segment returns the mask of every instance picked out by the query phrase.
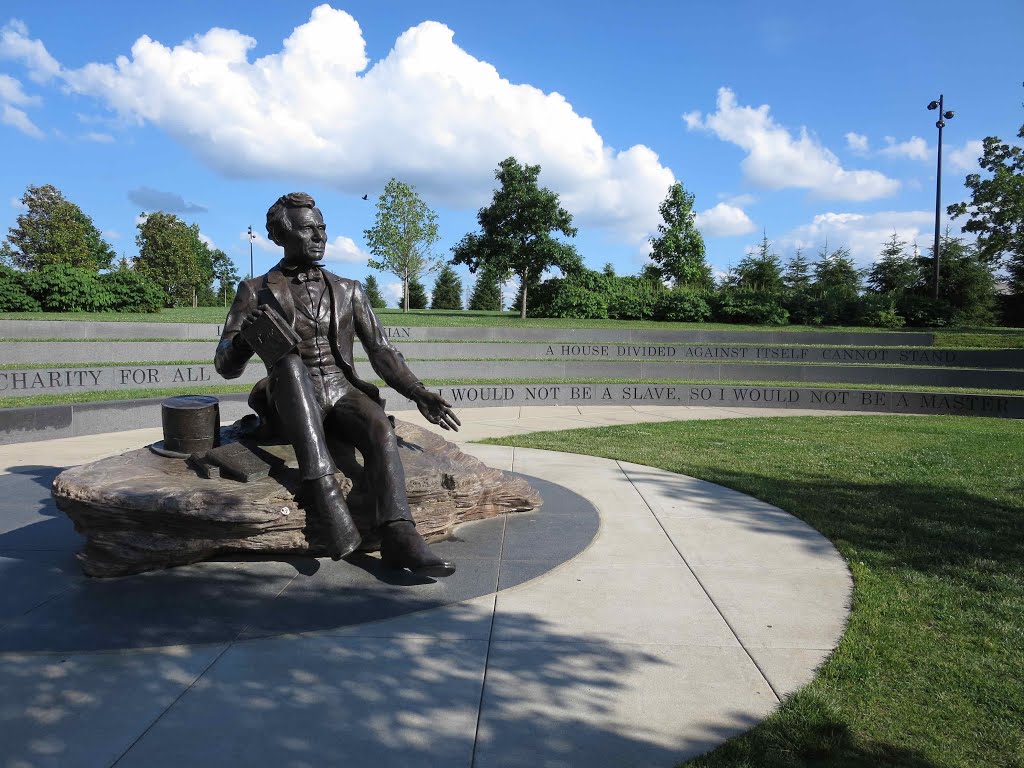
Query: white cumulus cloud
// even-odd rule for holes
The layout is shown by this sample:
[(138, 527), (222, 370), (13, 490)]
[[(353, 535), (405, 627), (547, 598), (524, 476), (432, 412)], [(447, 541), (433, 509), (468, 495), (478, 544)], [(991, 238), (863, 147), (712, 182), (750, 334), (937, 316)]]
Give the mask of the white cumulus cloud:
[(753, 222), (741, 207), (722, 202), (711, 208), (696, 214), (696, 225), (704, 236), (733, 236), (747, 234), (757, 229)]
[(638, 145), (621, 150), (608, 146), (588, 118), (579, 115), (562, 95), (507, 80), (492, 65), (469, 54), (454, 42), (452, 29), (429, 20), (402, 32), (387, 56), (371, 65), (360, 26), (350, 14), (322, 4), (312, 11), (309, 21), (293, 30), (279, 51), (251, 60), (256, 40), (238, 31), (215, 28), (171, 47), (144, 35), (112, 63), (90, 63), (78, 69), (63, 69), (23, 27), (6, 27), (6, 55), (23, 58), (35, 72), (58, 75), (72, 92), (94, 98), (125, 120), (156, 125), (212, 167), (233, 178), (278, 177), (327, 184), (351, 195), (382, 187), (392, 175), (414, 184), (430, 203), (477, 207), (490, 199), (496, 165), (507, 156), (542, 166), (541, 183), (559, 193), (566, 208), (583, 224), (606, 227), (619, 236), (638, 242), (656, 228), (658, 206), (675, 177), (650, 148)]
[(980, 140), (969, 140), (959, 147), (950, 147), (947, 155), (950, 162), (953, 167), (958, 170), (965, 171), (969, 170), (976, 172), (981, 169), (977, 162), (984, 152), (983, 142)]
[(869, 141), (867, 136), (853, 132), (849, 132), (845, 134), (848, 149), (857, 154), (866, 154), (869, 150)]
[(822, 198), (858, 201), (872, 200), (895, 194), (900, 183), (875, 170), (847, 170), (842, 167), (836, 155), (811, 136), (806, 127), (801, 127), (796, 137), (773, 119), (768, 104), (755, 107), (739, 105), (731, 88), (723, 87), (718, 91), (716, 112), (703, 115), (698, 111), (684, 114), (683, 118), (689, 130), (703, 130), (744, 149), (748, 153), (740, 165), (746, 177), (756, 184), (769, 189), (800, 188), (807, 189)]
[(28, 30), (25, 24), (19, 20), (13, 19), (0, 29), (0, 58), (21, 60), (29, 70), (29, 76), (35, 81), (43, 84), (59, 74), (61, 70), (60, 64), (50, 55), (41, 41), (33, 40), (28, 37)]
[(336, 261), (352, 263), (359, 263), (366, 265), (369, 258), (369, 254), (358, 246), (353, 239), (346, 236), (336, 236), (333, 240), (329, 241), (326, 245), (324, 257), (326, 261)]
[(926, 160), (929, 156), (929, 150), (926, 140), (920, 137), (914, 136), (907, 140), (902, 142), (897, 142), (895, 138), (891, 136), (885, 136), (884, 139), (886, 146), (881, 149), (880, 153), (886, 156), (919, 160)]
[(777, 242), (780, 247), (789, 248), (803, 247), (809, 256), (813, 256), (826, 242), (830, 251), (840, 247), (848, 247), (855, 262), (861, 266), (869, 265), (878, 257), (883, 245), (895, 231), (902, 240), (912, 243), (916, 240), (923, 249), (930, 242), (935, 212), (923, 211), (884, 211), (867, 214), (826, 212), (815, 216), (810, 223), (797, 227), (781, 237)]
[[(370, 257), (368, 253), (360, 248), (351, 237), (339, 235), (328, 241), (325, 248), (324, 261), (330, 261), (366, 264)], [(252, 241), (255, 249), (269, 253), (275, 253), (282, 258), (284, 254), (283, 249), (254, 228)], [(244, 230), (239, 233), (239, 239), (248, 243), (249, 239), (248, 230)]]
[(389, 282), (383, 285), (383, 295), (388, 306), (395, 306), (402, 298), (403, 294), (403, 282)]

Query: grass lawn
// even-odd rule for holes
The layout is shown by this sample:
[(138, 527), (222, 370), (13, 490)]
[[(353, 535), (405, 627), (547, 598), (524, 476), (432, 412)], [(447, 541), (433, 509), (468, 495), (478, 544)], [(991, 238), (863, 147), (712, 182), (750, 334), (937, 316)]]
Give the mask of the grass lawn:
[(853, 416), (659, 423), (516, 436), (487, 442), (591, 454), (645, 464), (701, 478), (753, 495), (793, 513), (826, 535), (849, 561), (855, 580), (854, 607), (847, 634), (813, 683), (785, 701), (778, 711), (751, 731), (687, 765), (702, 768), (787, 768), (799, 766), (950, 768), (1021, 768), (1024, 764), (1024, 422), (978, 418)]

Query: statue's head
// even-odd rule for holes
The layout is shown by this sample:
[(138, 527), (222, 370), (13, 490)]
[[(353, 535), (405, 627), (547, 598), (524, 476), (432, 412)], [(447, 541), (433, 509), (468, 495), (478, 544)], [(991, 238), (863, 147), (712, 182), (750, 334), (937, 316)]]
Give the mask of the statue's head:
[(321, 213), (312, 197), (305, 193), (297, 192), (281, 196), (267, 211), (266, 226), (269, 239), (285, 249), (285, 261), (297, 265), (311, 264), (323, 258), (326, 242), (326, 230)]

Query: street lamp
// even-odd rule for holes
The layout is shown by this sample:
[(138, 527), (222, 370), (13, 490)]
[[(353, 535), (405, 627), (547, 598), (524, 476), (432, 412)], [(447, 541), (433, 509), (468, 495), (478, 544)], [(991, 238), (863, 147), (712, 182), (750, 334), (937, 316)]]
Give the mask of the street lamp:
[(250, 278), (254, 277), (253, 256), (253, 243), (256, 239), (256, 235), (253, 231), (251, 224), (248, 228), (248, 236), (250, 244), (250, 271), (249, 276)]
[(927, 110), (939, 110), (939, 119), (935, 122), (938, 130), (937, 171), (936, 180), (936, 196), (934, 238), (934, 276), (933, 295), (935, 299), (939, 299), (940, 259), (940, 219), (941, 197), (942, 149), (942, 135), (946, 120), (953, 119), (954, 111), (944, 111), (943, 95), (941, 93), (938, 101), (933, 100), (927, 106)]

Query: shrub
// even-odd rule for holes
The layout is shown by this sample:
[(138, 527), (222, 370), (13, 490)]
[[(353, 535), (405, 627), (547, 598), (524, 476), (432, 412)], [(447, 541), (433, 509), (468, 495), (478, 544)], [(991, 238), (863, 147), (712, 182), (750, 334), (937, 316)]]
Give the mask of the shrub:
[(59, 312), (104, 311), (112, 308), (112, 296), (101, 283), (98, 274), (90, 269), (63, 265), (51, 265), (27, 274), (27, 286), (29, 294), (38, 301), (44, 311)]
[(898, 328), (904, 326), (904, 318), (897, 313), (895, 297), (885, 294), (866, 294), (860, 298), (860, 324), (873, 327), (892, 328)]
[(546, 316), (560, 318), (585, 319), (608, 319), (608, 301), (606, 296), (566, 281), (562, 281), (555, 291)]
[(655, 317), (656, 307), (663, 292), (649, 282), (633, 277), (612, 277), (606, 278), (610, 289), (608, 299), (608, 317), (614, 319), (639, 320), (647, 320)]
[(720, 322), (745, 323), (764, 325), (782, 325), (788, 323), (789, 313), (782, 305), (782, 297), (778, 294), (739, 288), (728, 288), (721, 291), (715, 299), (714, 315)]
[(657, 301), (654, 311), (654, 317), (659, 320), (666, 321), (689, 322), (703, 322), (711, 316), (711, 309), (704, 297), (697, 293), (684, 289), (678, 288), (670, 291), (666, 291), (657, 297)]
[(41, 311), (41, 306), (37, 300), (30, 295), (26, 289), (26, 273), (16, 271), (7, 267), (0, 265), (0, 311), (11, 312), (22, 312)]
[(164, 305), (165, 295), (161, 288), (143, 275), (130, 269), (121, 269), (99, 276), (99, 282), (110, 295), (110, 309), (115, 311), (130, 312), (159, 312)]

